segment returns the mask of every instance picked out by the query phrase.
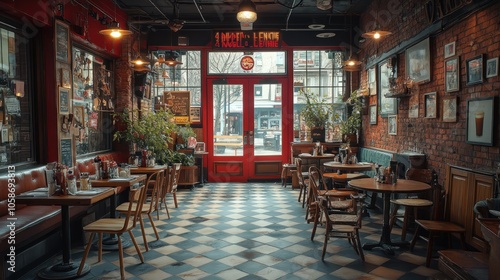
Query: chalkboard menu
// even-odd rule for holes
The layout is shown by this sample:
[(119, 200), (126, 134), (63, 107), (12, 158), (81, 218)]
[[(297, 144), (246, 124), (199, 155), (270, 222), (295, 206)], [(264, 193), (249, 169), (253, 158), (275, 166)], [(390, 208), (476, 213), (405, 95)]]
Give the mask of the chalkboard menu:
[(167, 108), (173, 113), (174, 117), (174, 122), (177, 124), (190, 124), (190, 91), (170, 91), (164, 92), (164, 96), (163, 98)]
[(60, 141), (61, 163), (69, 167), (73, 167), (73, 150), (72, 139), (61, 139)]

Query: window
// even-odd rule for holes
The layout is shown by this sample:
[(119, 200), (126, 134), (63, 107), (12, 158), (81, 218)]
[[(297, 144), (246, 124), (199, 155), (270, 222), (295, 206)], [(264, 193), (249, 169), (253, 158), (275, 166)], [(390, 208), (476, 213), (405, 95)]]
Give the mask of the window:
[(114, 87), (112, 83), (113, 72), (109, 70), (111, 66), (111, 62), (77, 47), (73, 47), (72, 52), (73, 96), (73, 125), (77, 128), (79, 133), (75, 138), (76, 154), (80, 156), (103, 151), (111, 150), (112, 144), (112, 116), (114, 112), (114, 104), (115, 100)]
[(0, 23), (0, 135), (0, 169), (10, 165), (19, 165), (36, 161), (35, 156), (33, 143), (35, 143), (34, 131), (33, 127), (34, 111), (33, 107), (34, 101), (32, 86), (28, 72), (31, 62), (27, 59), (29, 50), (27, 38), (17, 31), (13, 31)]
[(293, 52), (293, 60), (294, 64), (293, 68), (294, 88), (293, 92), (294, 102), (294, 130), (305, 130), (301, 126), (299, 114), (305, 103), (304, 98), (298, 93), (302, 90), (307, 90), (318, 93), (325, 99), (339, 106), (334, 106), (342, 118), (345, 114), (344, 105), (342, 100), (342, 96), (345, 88), (344, 76), (344, 72), (341, 68), (342, 64), (343, 53), (329, 50), (321, 51), (322, 50), (306, 51), (298, 50)]
[[(273, 74), (286, 74), (286, 66), (284, 60), (285, 52), (254, 52), (249, 54), (245, 52), (209, 52), (208, 67), (208, 74), (219, 74), (223, 73), (227, 75), (233, 74), (237, 75), (246, 74), (255, 74), (259, 75), (266, 74), (266, 75)], [(247, 71), (242, 69), (240, 62), (242, 57), (247, 55), (251, 56), (254, 60), (254, 65), (252, 69)]]

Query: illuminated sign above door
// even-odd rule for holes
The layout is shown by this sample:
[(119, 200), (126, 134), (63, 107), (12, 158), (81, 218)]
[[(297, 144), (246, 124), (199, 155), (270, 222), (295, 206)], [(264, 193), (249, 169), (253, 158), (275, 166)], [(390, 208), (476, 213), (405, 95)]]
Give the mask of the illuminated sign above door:
[(248, 48), (255, 48), (270, 49), (281, 48), (281, 43), (280, 32), (276, 31), (214, 31), (212, 36), (212, 44), (213, 48), (231, 49)]

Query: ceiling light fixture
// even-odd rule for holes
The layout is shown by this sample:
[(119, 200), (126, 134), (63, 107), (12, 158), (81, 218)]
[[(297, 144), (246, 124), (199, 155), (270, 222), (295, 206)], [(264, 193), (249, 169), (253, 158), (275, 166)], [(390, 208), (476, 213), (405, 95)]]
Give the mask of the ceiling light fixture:
[(352, 14), (350, 17), (350, 41), (349, 52), (349, 56), (348, 60), (344, 61), (342, 69), (345, 71), (351, 72), (356, 71), (360, 71), (361, 69), (360, 64), (361, 66), (362, 62), (352, 58), (352, 50), (354, 46), (353, 47), (352, 32), (353, 28), (352, 21)]
[(323, 10), (327, 10), (332, 8), (332, 0), (317, 0), (316, 3), (318, 9)]
[(380, 0), (377, 5), (378, 5), (377, 8), (375, 21), (375, 25), (372, 31), (366, 32), (362, 34), (362, 37), (369, 39), (371, 38), (375, 39), (379, 39), (381, 38), (392, 34), (393, 33), (389, 31), (381, 30), (381, 29), (378, 22), (378, 12), (380, 8)]
[(177, 60), (178, 56), (179, 58), (179, 53), (175, 51), (170, 51), (165, 54), (165, 61), (164, 63), (169, 66), (174, 66), (183, 64), (182, 62), (178, 61)]
[(132, 34), (132, 31), (120, 28), (119, 24), (116, 20), (116, 3), (114, 3), (115, 15), (115, 19), (108, 24), (107, 28), (99, 31), (99, 34), (103, 35), (110, 36), (113, 38), (117, 39), (123, 36), (130, 35)]
[(130, 62), (132, 63), (136, 66), (141, 66), (147, 63), (146, 62), (146, 61), (142, 59), (140, 54), (141, 52), (141, 28), (139, 25), (138, 31), (139, 29), (138, 44), (138, 56), (133, 60)]
[(316, 37), (321, 38), (331, 38), (335, 36), (336, 34), (332, 32), (323, 32), (325, 33), (320, 33), (316, 34)]
[(243, 30), (252, 30), (253, 26), (253, 24), (257, 19), (257, 13), (255, 4), (250, 0), (241, 0), (239, 6), (237, 15), (237, 19), (240, 23), (242, 31)]

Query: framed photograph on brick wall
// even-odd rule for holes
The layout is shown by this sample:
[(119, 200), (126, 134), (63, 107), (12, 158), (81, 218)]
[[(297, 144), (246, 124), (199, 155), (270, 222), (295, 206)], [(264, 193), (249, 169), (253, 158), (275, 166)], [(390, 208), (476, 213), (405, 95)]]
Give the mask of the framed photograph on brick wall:
[(460, 79), (459, 66), (459, 57), (455, 57), (445, 61), (445, 91), (448, 92), (454, 92), (459, 90)]
[(486, 78), (489, 78), (494, 77), (498, 75), (498, 65), (499, 59), (497, 56), (496, 58), (488, 59), (486, 63)]
[(487, 98), (473, 99), (467, 100), (467, 120), (466, 143), (489, 146), (493, 146), (495, 122), (495, 97), (489, 97)]
[(471, 85), (478, 84), (483, 82), (483, 56), (482, 54), (475, 57), (471, 58), (466, 61), (467, 79), (467, 85)]
[(425, 118), (436, 118), (437, 116), (437, 96), (436, 92), (432, 92), (430, 93), (426, 93), (424, 96), (425, 116)]
[(370, 124), (377, 124), (377, 106), (376, 104), (374, 105), (370, 105), (369, 109), (370, 119)]
[(388, 134), (391, 135), (397, 135), (397, 115), (389, 115), (388, 118)]
[(444, 58), (448, 58), (455, 55), (455, 42), (451, 42), (453, 43), (446, 44), (444, 48)]
[(455, 96), (446, 96), (442, 97), (442, 118), (443, 122), (456, 122), (457, 120), (457, 97)]

